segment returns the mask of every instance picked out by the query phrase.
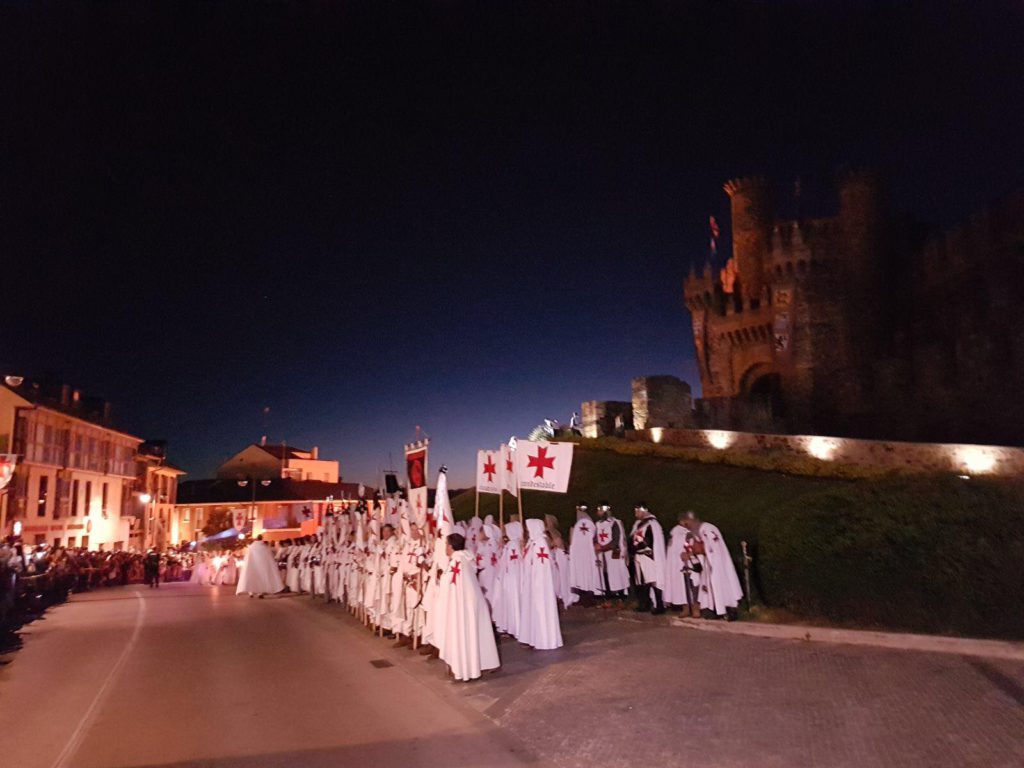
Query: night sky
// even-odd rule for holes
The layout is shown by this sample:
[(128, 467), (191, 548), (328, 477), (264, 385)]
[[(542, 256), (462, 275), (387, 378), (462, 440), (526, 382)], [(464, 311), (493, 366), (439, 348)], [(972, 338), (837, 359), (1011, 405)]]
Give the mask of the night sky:
[(449, 463), (454, 486), (471, 484), (472, 454), (553, 416), (565, 421), (583, 399), (628, 399), (631, 376), (670, 373), (698, 383), (680, 285), (690, 267), (707, 257), (707, 216), (716, 215), (728, 232), (726, 178), (764, 172), (784, 187), (801, 177), (808, 207), (829, 207), (824, 192), (841, 165), (874, 165), (886, 172), (895, 206), (937, 226), (952, 223), (1024, 182), (1024, 5), (983, 3), (440, 3), (411, 10), (392, 3), (49, 3), (24, 1), (0, 5), (0, 232), (3, 373), (51, 373), (114, 402), (117, 425), (139, 436), (168, 438), (171, 458), (195, 478), (209, 475), (219, 461), (264, 434), (341, 459), (344, 479), (370, 483), (420, 424), (435, 441), (431, 464)]

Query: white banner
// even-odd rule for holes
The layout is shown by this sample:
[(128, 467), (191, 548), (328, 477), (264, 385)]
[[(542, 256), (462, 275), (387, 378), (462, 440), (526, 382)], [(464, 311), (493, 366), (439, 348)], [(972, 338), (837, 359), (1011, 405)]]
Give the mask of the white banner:
[(501, 473), (501, 489), (509, 493), (514, 496), (518, 497), (518, 478), (516, 470), (515, 451), (508, 444), (502, 444), (500, 451), (500, 457), (499, 466)]
[(563, 493), (567, 492), (571, 470), (574, 443), (554, 443), (543, 441), (535, 442), (522, 440), (517, 443), (516, 460), (519, 489)]
[(476, 479), (476, 489), (478, 493), (501, 494), (501, 475), (499, 470), (501, 459), (500, 451), (479, 450), (477, 456)]

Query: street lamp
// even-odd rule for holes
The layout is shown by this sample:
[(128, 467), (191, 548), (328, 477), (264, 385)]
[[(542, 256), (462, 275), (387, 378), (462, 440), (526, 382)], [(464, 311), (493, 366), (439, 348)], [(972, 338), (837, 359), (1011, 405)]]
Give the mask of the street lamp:
[(151, 512), (149, 504), (153, 501), (153, 495), (146, 490), (138, 495), (139, 502), (143, 504), (142, 547), (144, 552), (149, 546), (149, 524)]
[[(252, 482), (251, 507), (251, 524), (255, 527), (256, 513), (256, 484), (255, 479), (250, 476), (245, 478), (237, 480), (237, 484), (240, 488), (244, 488)], [(264, 488), (269, 487), (272, 481), (268, 479), (263, 479), (258, 482)]]

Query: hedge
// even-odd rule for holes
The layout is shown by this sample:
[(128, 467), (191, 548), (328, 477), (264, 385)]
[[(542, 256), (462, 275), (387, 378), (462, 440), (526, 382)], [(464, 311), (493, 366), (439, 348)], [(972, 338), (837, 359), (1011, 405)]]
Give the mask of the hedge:
[(1024, 587), (1024, 490), (1019, 482), (974, 479), (967, 481), (954, 477), (920, 477), (852, 484), (844, 488), (832, 488), (783, 505), (770, 516), (762, 519), (759, 534), (759, 574), (766, 602), (806, 617), (821, 617), (838, 622), (908, 630), (981, 636), (1024, 637), (1024, 611), (1020, 610)]
[[(1024, 481), (963, 479), (952, 476), (907, 476), (851, 480), (803, 476), (699, 462), (659, 455), (631, 455), (625, 451), (581, 444), (577, 451), (568, 495), (526, 492), (523, 503), (528, 517), (554, 514), (565, 531), (575, 522), (574, 503), (608, 500), (621, 520), (631, 526), (633, 504), (645, 500), (668, 532), (679, 512), (691, 508), (721, 528), (739, 570), (740, 541), (747, 540), (754, 558), (752, 572), (754, 601), (806, 620), (821, 620), (853, 626), (1024, 639)], [(471, 490), (452, 500), (457, 519), (473, 515), (474, 495)], [(497, 514), (497, 496), (480, 496), (480, 515)], [(515, 511), (516, 500), (506, 494), (506, 512)]]

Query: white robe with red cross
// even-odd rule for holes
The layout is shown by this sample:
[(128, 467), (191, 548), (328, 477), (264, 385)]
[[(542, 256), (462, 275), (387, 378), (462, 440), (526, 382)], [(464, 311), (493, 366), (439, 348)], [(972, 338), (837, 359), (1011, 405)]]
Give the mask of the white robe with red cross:
[(439, 583), (436, 599), (441, 609), (436, 618), (444, 623), (443, 632), (434, 632), (438, 642), (439, 657), (448, 664), (456, 680), (467, 681), (480, 677), (483, 670), (496, 669), (500, 664), (489, 609), (478, 582), (475, 570), (475, 556), (466, 549), (453, 553)]
[(516, 639), (539, 650), (549, 650), (561, 647), (563, 643), (561, 632), (554, 578), (554, 558), (544, 535), (543, 521), (531, 519), (526, 521), (530, 534), (530, 540), (524, 551), (524, 558), (519, 626)]

